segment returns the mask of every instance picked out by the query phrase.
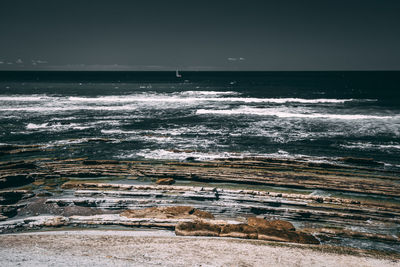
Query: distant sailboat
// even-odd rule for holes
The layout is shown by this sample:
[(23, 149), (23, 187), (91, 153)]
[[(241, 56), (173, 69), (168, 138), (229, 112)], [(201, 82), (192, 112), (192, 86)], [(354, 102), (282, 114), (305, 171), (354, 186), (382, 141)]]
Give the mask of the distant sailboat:
[(178, 68), (176, 71), (176, 76), (177, 78), (181, 78), (182, 76), (183, 75), (179, 74)]

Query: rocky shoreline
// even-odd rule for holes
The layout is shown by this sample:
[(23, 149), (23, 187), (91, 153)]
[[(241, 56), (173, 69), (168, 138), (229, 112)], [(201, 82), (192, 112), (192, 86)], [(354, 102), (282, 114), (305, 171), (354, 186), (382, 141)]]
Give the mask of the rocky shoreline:
[[(176, 235), (197, 235), (269, 240), (284, 242), (345, 246), (384, 251), (394, 255), (400, 253), (400, 200), (399, 173), (383, 169), (379, 164), (370, 159), (339, 158), (337, 164), (266, 158), (234, 158), (200, 162), (190, 159), (186, 161), (129, 161), (78, 159), (31, 158), (23, 160), (0, 162), (0, 233), (9, 233), (60, 228), (86, 228), (110, 226), (129, 228), (164, 229), (175, 231)], [(13, 149), (2, 149), (3, 153), (23, 153), (23, 147)], [(181, 212), (171, 214), (170, 209)]]

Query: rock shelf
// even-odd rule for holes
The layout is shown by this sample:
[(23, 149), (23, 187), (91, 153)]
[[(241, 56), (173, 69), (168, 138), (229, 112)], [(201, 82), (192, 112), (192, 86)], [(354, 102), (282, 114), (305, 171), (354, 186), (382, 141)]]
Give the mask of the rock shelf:
[[(400, 215), (400, 200), (399, 173), (384, 170), (370, 159), (340, 159), (337, 164), (263, 158), (228, 159), (206, 162), (128, 161), (76, 159), (60, 160), (47, 158), (5, 162), (0, 162), (0, 233), (6, 233), (52, 227), (98, 227), (105, 226), (161, 228), (175, 230), (177, 234), (194, 235), (201, 233), (213, 236), (259, 239), (303, 243), (322, 243), (344, 245), (349, 241), (367, 240), (372, 248), (399, 251)], [(270, 221), (283, 221), (292, 225), (293, 229), (284, 231), (277, 229), (252, 225), (251, 220), (265, 220)], [(177, 217), (171, 216), (178, 209), (183, 209), (185, 213)], [(203, 214), (199, 219), (195, 214)]]

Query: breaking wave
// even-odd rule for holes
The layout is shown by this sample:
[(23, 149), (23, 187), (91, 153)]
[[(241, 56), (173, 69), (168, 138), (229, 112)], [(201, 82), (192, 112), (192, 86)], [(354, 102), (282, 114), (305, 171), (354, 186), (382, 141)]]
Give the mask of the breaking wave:
[(250, 115), (271, 116), (283, 118), (303, 118), (318, 119), (322, 118), (327, 119), (354, 120), (363, 119), (395, 119), (400, 118), (400, 115), (390, 116), (374, 115), (352, 114), (339, 114), (317, 113), (296, 113), (281, 111), (279, 109), (267, 108), (260, 108), (244, 107), (240, 107), (242, 108), (221, 110), (215, 109), (198, 109), (195, 113), (199, 115), (206, 114), (229, 115)]

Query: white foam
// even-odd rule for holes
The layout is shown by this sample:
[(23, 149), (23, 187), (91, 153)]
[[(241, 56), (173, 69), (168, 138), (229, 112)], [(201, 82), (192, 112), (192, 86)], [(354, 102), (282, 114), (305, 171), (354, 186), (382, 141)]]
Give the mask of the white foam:
[(180, 95), (189, 95), (193, 96), (202, 95), (212, 95), (217, 96), (222, 95), (220, 96), (231, 95), (240, 95), (240, 93), (239, 92), (229, 91), (182, 91), (184, 92), (179, 92)]
[(41, 106), (19, 107), (10, 107), (0, 108), (0, 111), (13, 111), (34, 112), (47, 112), (68, 111), (93, 110), (98, 111), (116, 111), (135, 110), (139, 107), (130, 105), (118, 106), (83, 106), (85, 105), (79, 106), (70, 106), (64, 105), (66, 106)]
[[(78, 144), (84, 143), (100, 140), (97, 138), (80, 138), (78, 139), (73, 139), (59, 140), (48, 142), (50, 143), (42, 144), (42, 145), (46, 147), (60, 146)], [(119, 140), (115, 139), (108, 139), (106, 140), (113, 143), (117, 143), (120, 142)]]
[(195, 113), (200, 115), (205, 114), (231, 115), (238, 115), (242, 114), (247, 115), (273, 116), (283, 118), (313, 118), (318, 119), (322, 118), (329, 119), (354, 120), (365, 119), (396, 119), (400, 117), (400, 115), (390, 116), (367, 115), (357, 114), (332, 114), (310, 113), (294, 113), (290, 112), (282, 111), (278, 109), (270, 108), (259, 108), (243, 107), (239, 107), (241, 108), (233, 109), (220, 110), (210, 109), (198, 109)]
[(102, 120), (98, 121), (89, 122), (75, 123), (59, 123), (61, 122), (53, 123), (43, 123), (41, 124), (29, 123), (25, 126), (27, 130), (36, 131), (53, 131), (58, 132), (70, 130), (83, 130), (91, 128), (95, 128), (101, 125), (113, 125), (115, 126), (120, 124), (119, 121), (111, 120), (107, 120), (101, 121)]
[(27, 130), (38, 131), (43, 131), (58, 132), (70, 130), (81, 130), (88, 129), (93, 127), (93, 125), (89, 125), (74, 123), (63, 124), (59, 123), (50, 124), (48, 123), (38, 124), (32, 123), (28, 123), (26, 127)]
[(211, 160), (221, 158), (243, 157), (247, 154), (241, 153), (231, 153), (227, 152), (215, 153), (191, 152), (177, 152), (160, 149), (154, 150), (144, 149), (136, 153), (125, 155), (119, 156), (122, 158), (128, 158), (132, 157), (139, 156), (149, 159), (153, 159), (176, 160), (184, 160), (190, 157), (192, 157), (198, 160)]
[(371, 150), (400, 150), (400, 144), (396, 143), (380, 144), (375, 144), (368, 142), (351, 142), (349, 143), (340, 145), (340, 147), (352, 149)]
[(208, 153), (195, 151), (191, 152), (179, 151), (175, 151), (160, 149), (153, 150), (149, 149), (144, 149), (135, 153), (127, 154), (123, 154), (118, 157), (121, 158), (134, 158), (140, 156), (149, 159), (176, 160), (185, 160), (190, 157), (192, 157), (196, 160), (211, 160), (229, 158), (245, 158), (249, 157), (262, 158), (287, 159), (293, 160), (294, 159), (301, 161), (310, 162), (327, 163), (331, 162), (325, 158), (319, 157), (312, 157), (307, 155), (299, 154), (291, 154), (285, 151), (281, 150), (275, 153), (266, 153), (236, 152), (210, 152)]
[(102, 128), (101, 133), (106, 134), (111, 134), (109, 135), (116, 134), (138, 134), (138, 131), (126, 131), (118, 129), (109, 129), (107, 130), (103, 129)]
[(35, 129), (40, 129), (47, 128), (48, 124), (49, 123), (38, 124), (32, 123), (28, 123), (26, 127), (26, 129), (30, 129), (28, 130)]
[(290, 103), (311, 103), (315, 104), (318, 103), (341, 103), (353, 101), (353, 99), (313, 99), (291, 98), (251, 98), (235, 97), (231, 97), (229, 98), (223, 98), (223, 101), (252, 103), (250, 102), (257, 103), (275, 103), (279, 104)]
[(263, 98), (229, 97), (204, 97), (209, 95), (216, 96), (231, 95), (235, 92), (226, 92), (204, 91), (200, 92), (194, 91), (185, 91), (187, 92), (173, 93), (168, 95), (166, 94), (151, 94), (147, 93), (131, 95), (119, 95), (95, 97), (69, 97), (68, 100), (72, 102), (102, 103), (100, 102), (109, 103), (118, 103), (141, 102), (188, 102), (186, 103), (202, 101), (203, 102), (233, 102), (256, 103), (274, 103), (278, 104), (291, 103), (303, 103), (307, 104), (326, 103), (341, 103), (355, 101), (352, 99), (313, 99), (291, 98)]
[(45, 100), (49, 100), (51, 97), (44, 95), (9, 95), (5, 96), (0, 96), (0, 101), (13, 101), (28, 102), (32, 102)]

